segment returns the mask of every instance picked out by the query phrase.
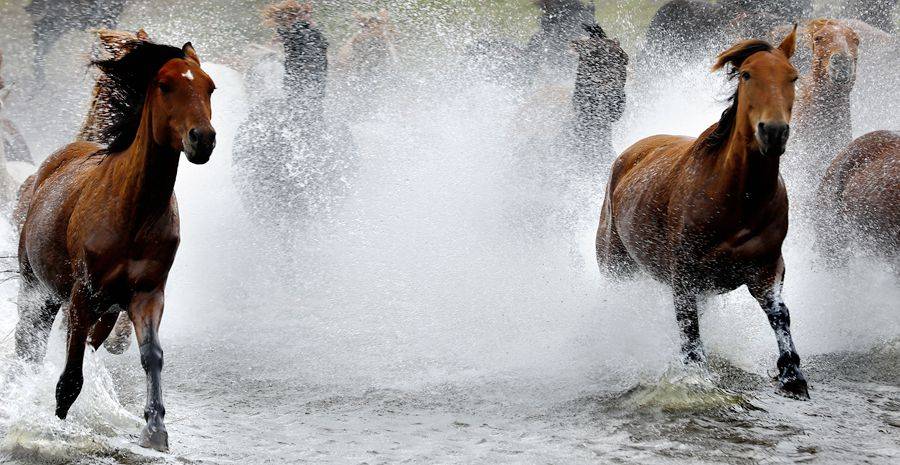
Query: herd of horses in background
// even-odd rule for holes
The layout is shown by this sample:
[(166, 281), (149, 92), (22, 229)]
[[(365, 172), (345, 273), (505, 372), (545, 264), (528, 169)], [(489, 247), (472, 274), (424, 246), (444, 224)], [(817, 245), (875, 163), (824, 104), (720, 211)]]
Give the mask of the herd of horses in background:
[[(878, 79), (860, 64), (864, 53), (898, 54), (891, 16), (897, 0), (847, 1), (839, 19), (813, 19), (810, 0), (724, 0), (717, 3), (672, 0), (661, 7), (651, 22), (642, 54), (635, 60), (598, 24), (593, 6), (576, 0), (542, 0), (539, 29), (524, 46), (494, 36), (474, 41), (465, 53), (472, 64), (484, 63), (487, 79), (532, 91), (535, 102), (556, 102), (557, 124), (543, 153), (532, 140), (520, 144), (523, 177), (564, 192), (577, 181), (605, 187), (596, 239), (597, 259), (602, 271), (621, 278), (642, 271), (670, 285), (686, 363), (706, 363), (699, 334), (698, 303), (704, 296), (747, 286), (769, 319), (779, 348), (777, 385), (785, 395), (808, 399), (808, 388), (790, 332), (790, 315), (781, 295), (785, 271), (782, 249), (788, 226), (788, 193), (781, 175), (783, 168), (804, 173), (797, 183), (799, 206), (817, 210), (815, 221), (822, 255), (844, 261), (851, 241), (897, 266), (900, 241), (900, 133), (885, 128), (852, 140), (853, 86)], [(215, 87), (190, 42), (178, 47), (156, 44), (147, 33), (102, 29), (93, 66), (98, 71), (91, 106), (76, 141), (51, 154), (8, 200), (18, 199), (12, 217), (21, 232), (18, 253), (21, 277), (15, 351), (25, 360), (41, 361), (55, 316), (64, 307), (68, 330), (66, 363), (56, 389), (57, 416), (65, 418), (83, 383), (82, 362), (86, 344), (122, 353), (133, 326), (149, 387), (141, 445), (167, 450), (161, 382), (163, 355), (158, 336), (166, 282), (179, 242), (178, 211), (173, 190), (181, 152), (194, 164), (206, 163), (216, 144), (209, 99)], [(386, 12), (356, 15), (357, 33), (333, 54), (309, 4), (286, 0), (264, 8), (264, 24), (274, 29), (280, 51), (261, 46), (263, 58), (246, 76), (249, 81), (280, 67), (282, 83), (274, 93), (252, 96), (250, 111), (234, 137), (232, 179), (251, 218), (268, 229), (291, 233), (340, 207), (353, 182), (360, 159), (350, 126), (358, 107), (342, 115), (329, 110), (335, 88), (363, 97), (385, 82), (403, 57), (395, 42), (398, 31)], [(677, 64), (716, 56), (713, 71), (724, 70), (735, 87), (725, 112), (698, 137), (659, 135), (640, 140), (616, 157), (611, 132), (626, 108), (627, 80)], [(65, 30), (113, 27), (126, 1), (34, 1), (26, 8), (34, 19), (37, 80), (48, 50)], [(32, 162), (23, 138), (8, 120), (0, 119), (4, 160)], [(570, 208), (585, 209), (600, 196), (586, 195)], [(0, 186), (12, 181), (0, 170)]]

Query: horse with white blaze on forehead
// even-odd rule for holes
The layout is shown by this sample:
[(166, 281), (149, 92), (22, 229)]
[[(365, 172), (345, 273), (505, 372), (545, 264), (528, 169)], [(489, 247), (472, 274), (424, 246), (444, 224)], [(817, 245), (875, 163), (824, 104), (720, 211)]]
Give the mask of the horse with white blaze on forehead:
[(789, 62), (796, 45), (796, 29), (777, 48), (761, 40), (742, 41), (719, 55), (712, 70), (730, 67), (729, 76), (739, 80), (730, 104), (719, 120), (697, 138), (659, 135), (640, 140), (622, 153), (614, 163), (601, 213), (596, 244), (597, 256), (601, 269), (623, 276), (641, 269), (672, 286), (676, 315), (683, 337), (682, 351), (687, 362), (706, 363), (699, 332), (698, 298), (708, 293), (728, 292), (745, 284), (766, 314), (778, 342), (778, 380), (781, 391), (795, 397), (808, 398), (807, 382), (800, 370), (800, 360), (792, 341), (789, 312), (781, 296), (785, 268), (781, 250), (788, 226), (788, 197), (779, 172), (780, 157), (785, 151), (798, 72)]
[(179, 220), (174, 188), (181, 151), (191, 163), (205, 164), (213, 152), (216, 134), (211, 124), (210, 98), (215, 86), (203, 69), (190, 42), (180, 48), (140, 41), (123, 57), (92, 62), (118, 91), (111, 93), (110, 124), (103, 127), (97, 138), (108, 145), (85, 141), (73, 142), (49, 156), (22, 188), (16, 218), (22, 218), (18, 256), (22, 279), (18, 299), (19, 319), (15, 333), (17, 354), (26, 361), (42, 361), (53, 321), (62, 305), (69, 321), (66, 362), (56, 388), (56, 415), (64, 420), (82, 388), (85, 345), (98, 348), (110, 334), (121, 308), (126, 310), (134, 326), (147, 383), (146, 424), (141, 437), (141, 445), (159, 450), (168, 449), (161, 381), (163, 354), (158, 331), (163, 312), (165, 285), (180, 241)]

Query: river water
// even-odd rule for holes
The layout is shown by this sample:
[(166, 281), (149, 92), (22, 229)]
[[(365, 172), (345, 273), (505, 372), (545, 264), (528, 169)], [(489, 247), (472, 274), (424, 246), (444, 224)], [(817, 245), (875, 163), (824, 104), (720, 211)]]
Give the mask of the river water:
[[(248, 109), (248, 96), (239, 73), (224, 65), (203, 65), (219, 86), (212, 103), (219, 144), (207, 166), (182, 163), (176, 188), (182, 217), (182, 244), (170, 278), (161, 335), (166, 357), (164, 386), (171, 451), (166, 455), (138, 448), (145, 388), (136, 347), (117, 357), (102, 350), (86, 355), (85, 387), (65, 422), (53, 417), (53, 392), (65, 351), (59, 327), (53, 332), (47, 360), (39, 367), (21, 367), (13, 355), (16, 281), (0, 286), (0, 462), (7, 463), (487, 463), (898, 463), (900, 455), (900, 284), (886, 264), (860, 256), (841, 269), (824, 269), (816, 259), (809, 230), (796, 218), (785, 246), (787, 269), (785, 300), (791, 309), (794, 337), (810, 382), (810, 402), (794, 401), (777, 395), (771, 382), (776, 356), (774, 338), (763, 313), (743, 288), (705, 304), (700, 328), (711, 362), (709, 371), (687, 369), (678, 362), (679, 341), (668, 289), (644, 277), (629, 283), (611, 283), (598, 273), (593, 257), (593, 236), (600, 200), (584, 208), (574, 222), (544, 235), (523, 231), (517, 217), (542, 190), (518, 187), (508, 174), (516, 140), (531, 136), (519, 123), (523, 95), (495, 82), (458, 77), (454, 57), (440, 57), (404, 75), (405, 89), (386, 96), (376, 112), (350, 125), (361, 155), (351, 194), (335, 214), (298, 233), (290, 250), (277, 245), (246, 216), (231, 181), (231, 138)], [(614, 146), (618, 152), (641, 137), (660, 132), (697, 134), (718, 117), (728, 90), (700, 65), (652, 78), (647, 85), (629, 90), (628, 112), (615, 129)], [(26, 131), (42, 159), (61, 138)], [(14, 233), (3, 224), (1, 250), (15, 250)], [(78, 119), (66, 114), (57, 118), (67, 134), (75, 130)]]

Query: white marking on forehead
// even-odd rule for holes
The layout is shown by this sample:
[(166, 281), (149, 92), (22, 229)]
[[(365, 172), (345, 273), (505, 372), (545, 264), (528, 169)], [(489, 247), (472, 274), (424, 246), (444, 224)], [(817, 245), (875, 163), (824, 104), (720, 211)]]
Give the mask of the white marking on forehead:
[(181, 75), (191, 81), (194, 79), (194, 76), (191, 70), (187, 70), (186, 72)]

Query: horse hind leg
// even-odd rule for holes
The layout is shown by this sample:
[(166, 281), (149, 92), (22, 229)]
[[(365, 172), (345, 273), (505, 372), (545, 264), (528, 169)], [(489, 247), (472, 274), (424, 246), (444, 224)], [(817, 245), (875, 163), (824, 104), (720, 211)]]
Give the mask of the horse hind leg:
[(91, 329), (88, 340), (89, 344), (96, 350), (102, 345), (106, 348), (107, 352), (115, 355), (119, 355), (125, 352), (128, 348), (130, 344), (131, 328), (131, 322), (125, 312), (117, 312), (113, 311), (103, 315), (97, 323), (95, 323)]
[(65, 366), (56, 387), (56, 415), (61, 419), (65, 419), (71, 406), (79, 395), (83, 385), (83, 359), (89, 333), (96, 320), (89, 317), (96, 312), (88, 290), (81, 283), (76, 283), (71, 293), (70, 302), (67, 311), (69, 318), (66, 359)]
[(46, 294), (40, 291), (35, 284), (28, 279), (24, 277), (18, 295), (18, 308), (19, 318), (15, 330), (15, 348), (17, 356), (21, 359), (33, 363), (40, 363), (46, 354), (47, 344), (54, 320), (61, 306), (56, 300), (48, 298)]

